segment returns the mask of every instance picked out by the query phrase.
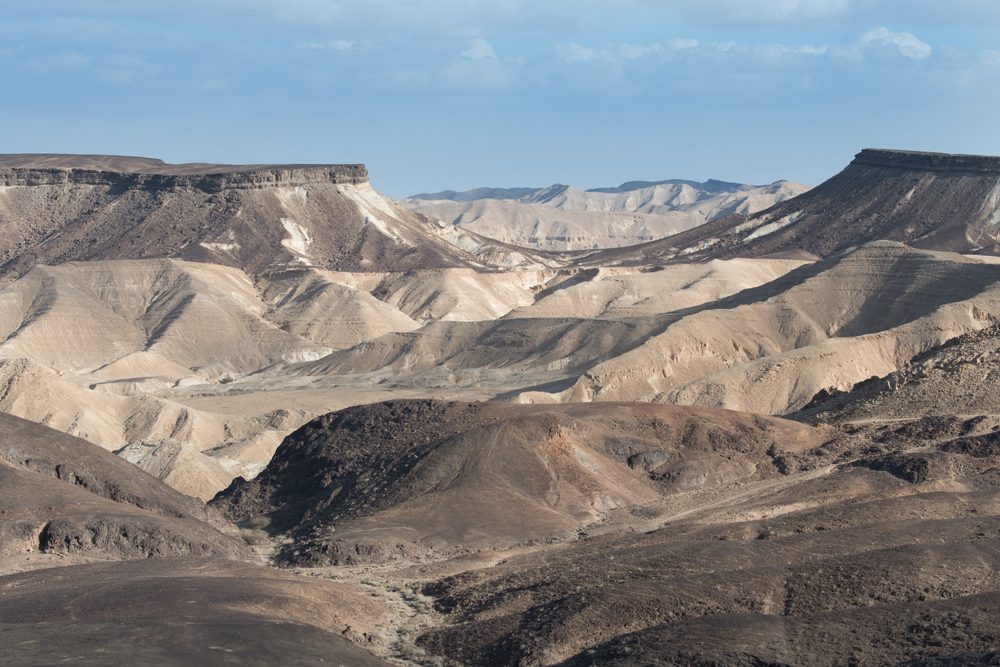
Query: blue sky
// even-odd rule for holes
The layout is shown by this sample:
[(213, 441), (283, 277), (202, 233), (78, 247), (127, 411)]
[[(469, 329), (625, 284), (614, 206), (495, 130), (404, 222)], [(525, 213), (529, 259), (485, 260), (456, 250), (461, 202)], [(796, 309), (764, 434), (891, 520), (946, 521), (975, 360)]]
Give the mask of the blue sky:
[(376, 186), (394, 196), (447, 188), (569, 183), (592, 188), (634, 179), (713, 178), (762, 183), (784, 177), (814, 184), (835, 173), (863, 146), (1000, 154), (1000, 0), (573, 0), (170, 0), (0, 0), (0, 91), (0, 152), (76, 152), (150, 155), (170, 161), (278, 162), (366, 162)]

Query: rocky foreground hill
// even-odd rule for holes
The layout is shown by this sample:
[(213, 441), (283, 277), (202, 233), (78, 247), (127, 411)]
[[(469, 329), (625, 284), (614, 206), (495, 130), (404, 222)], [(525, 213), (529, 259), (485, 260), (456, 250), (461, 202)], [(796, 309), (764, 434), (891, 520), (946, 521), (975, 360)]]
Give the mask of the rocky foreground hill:
[(0, 660), (16, 664), (401, 664), (412, 665), (767, 664), (989, 664), (996, 661), (1000, 551), (1000, 410), (994, 396), (1000, 316), (1000, 265), (993, 242), (998, 159), (865, 150), (847, 170), (814, 190), (758, 214), (716, 220), (683, 235), (630, 248), (564, 254), (517, 249), (402, 210), (371, 189), (361, 167), (170, 165), (142, 158), (18, 156), (0, 158), (4, 283), (0, 289), (0, 410), (0, 536)]

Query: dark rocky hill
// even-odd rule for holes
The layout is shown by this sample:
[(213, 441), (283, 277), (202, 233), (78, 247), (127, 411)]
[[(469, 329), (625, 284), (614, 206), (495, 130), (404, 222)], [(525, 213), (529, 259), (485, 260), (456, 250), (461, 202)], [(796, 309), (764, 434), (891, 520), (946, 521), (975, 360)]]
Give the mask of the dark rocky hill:
[(316, 419), (286, 438), (265, 470), (252, 481), (237, 480), (211, 503), (235, 519), (291, 536), (295, 540), (279, 554), (282, 562), (298, 564), (341, 564), (464, 550), (502, 548), (524, 543), (573, 538), (583, 526), (610, 519), (618, 509), (654, 504), (668, 494), (781, 475), (781, 454), (819, 444), (828, 432), (787, 421), (719, 410), (644, 404), (521, 405), (430, 401), (394, 401), (344, 410)]
[(14, 416), (0, 413), (0, 562), (7, 560), (14, 569), (52, 556), (94, 558), (113, 560), (173, 556), (245, 557), (248, 553), (246, 546), (224, 522), (200, 502), (178, 492), (143, 471), (95, 445)]

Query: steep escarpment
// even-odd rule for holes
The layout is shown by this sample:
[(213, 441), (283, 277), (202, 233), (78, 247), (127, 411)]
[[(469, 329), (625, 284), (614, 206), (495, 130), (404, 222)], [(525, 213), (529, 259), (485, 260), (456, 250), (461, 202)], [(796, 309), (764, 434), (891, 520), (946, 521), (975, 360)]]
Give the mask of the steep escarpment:
[(227, 165), (193, 164), (171, 165), (145, 158), (9, 155), (0, 157), (0, 279), (11, 280), (38, 264), (58, 264), (75, 260), (177, 258), (235, 266), (256, 275), (267, 269), (297, 266), (366, 271), (404, 271), (416, 268), (516, 264), (534, 261), (516, 249), (437, 223), (399, 207), (372, 188), (364, 165)]
[(62, 184), (105, 185), (120, 189), (143, 188), (191, 188), (209, 192), (220, 192), (227, 189), (253, 189), (274, 185), (299, 186), (321, 183), (360, 185), (368, 182), (368, 172), (363, 164), (315, 165), (306, 164), (260, 165), (187, 164), (171, 165), (158, 160), (142, 158), (78, 158), (69, 155), (62, 162), (54, 155), (35, 159), (31, 156), (0, 155), (0, 182), (3, 186), (58, 185)]
[(842, 171), (810, 191), (748, 217), (736, 216), (623, 252), (611, 252), (587, 259), (597, 263), (631, 263), (655, 258), (688, 260), (740, 256), (749, 257), (781, 253), (825, 256), (875, 240), (893, 240), (924, 249), (987, 254), (1000, 254), (1000, 157), (930, 153), (866, 148)]

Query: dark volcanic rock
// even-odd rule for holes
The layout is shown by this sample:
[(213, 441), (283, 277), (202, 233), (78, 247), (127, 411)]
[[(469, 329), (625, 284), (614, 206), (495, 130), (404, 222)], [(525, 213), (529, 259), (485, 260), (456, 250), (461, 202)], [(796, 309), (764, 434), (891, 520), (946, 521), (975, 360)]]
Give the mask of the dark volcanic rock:
[(604, 403), (549, 405), (522, 405), (428, 401), (394, 401), (343, 410), (314, 420), (285, 439), (266, 468), (252, 481), (238, 479), (211, 502), (233, 519), (289, 535), (293, 541), (278, 554), (283, 563), (303, 565), (376, 561), (435, 552), (450, 553), (574, 538), (581, 527), (605, 519), (613, 510), (657, 503), (664, 495), (783, 475), (789, 458), (822, 442), (831, 432), (780, 420), (718, 410), (661, 405)]
[(943, 658), (991, 650), (997, 640), (1000, 540), (996, 490), (955, 494), (932, 492), (903, 495), (911, 485), (884, 474), (853, 467), (821, 480), (807, 480), (790, 488), (734, 507), (741, 515), (766, 514), (784, 505), (789, 511), (776, 517), (715, 523), (707, 512), (688, 522), (682, 520), (645, 534), (602, 536), (578, 542), (563, 549), (513, 557), (494, 567), (458, 574), (426, 587), (449, 622), (422, 634), (420, 644), (428, 650), (466, 664), (627, 664), (645, 665), (888, 664), (928, 657)]
[(867, 459), (856, 462), (854, 465), (862, 466), (873, 470), (887, 472), (907, 482), (916, 484), (927, 481), (931, 475), (931, 462), (928, 457), (918, 455), (891, 454)]

